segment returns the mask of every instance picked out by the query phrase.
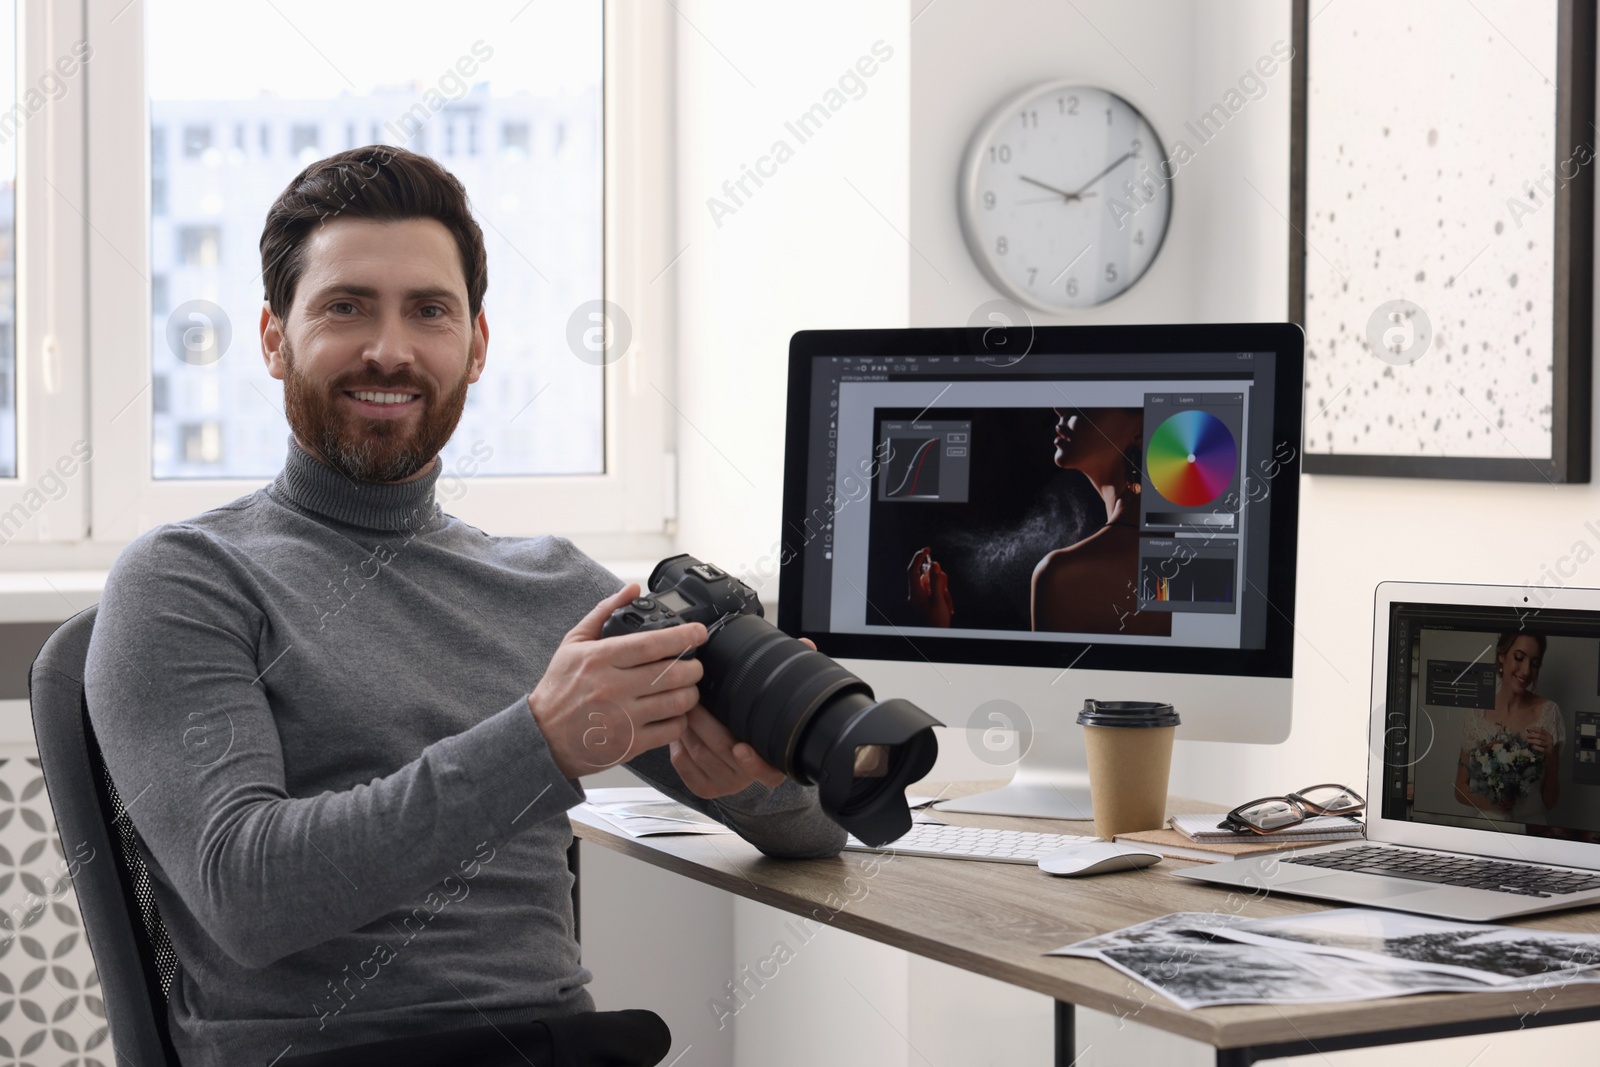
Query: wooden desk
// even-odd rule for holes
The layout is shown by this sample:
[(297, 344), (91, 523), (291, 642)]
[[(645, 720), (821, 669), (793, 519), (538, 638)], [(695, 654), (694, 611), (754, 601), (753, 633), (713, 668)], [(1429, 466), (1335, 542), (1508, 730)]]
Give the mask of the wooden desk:
[[(1575, 984), (1514, 993), (1434, 994), (1355, 1003), (1254, 1005), (1182, 1010), (1153, 990), (1098, 961), (1042, 955), (1047, 950), (1174, 912), (1211, 910), (1262, 918), (1322, 910), (1326, 906), (1285, 896), (1254, 896), (1171, 877), (1170, 871), (1192, 864), (1171, 858), (1152, 868), (1080, 879), (1054, 878), (1030, 866), (852, 852), (827, 860), (776, 861), (730, 835), (629, 838), (574, 811), (571, 817), (577, 837), (737, 895), (963, 969), (1048, 995), (1056, 1000), (1056, 1063), (1064, 1067), (1074, 1061), (1073, 1005), (1081, 1005), (1213, 1045), (1219, 1067), (1246, 1065), (1264, 1059), (1600, 1019), (1600, 984)], [(1091, 834), (1086, 823), (939, 813), (948, 823)], [(1600, 934), (1600, 907), (1516, 921), (1516, 925)], [(1215, 806), (1173, 798), (1173, 812), (1220, 810)], [(946, 795), (957, 796), (993, 787), (994, 783), (956, 783)], [(918, 783), (917, 793), (938, 793), (940, 784)]]

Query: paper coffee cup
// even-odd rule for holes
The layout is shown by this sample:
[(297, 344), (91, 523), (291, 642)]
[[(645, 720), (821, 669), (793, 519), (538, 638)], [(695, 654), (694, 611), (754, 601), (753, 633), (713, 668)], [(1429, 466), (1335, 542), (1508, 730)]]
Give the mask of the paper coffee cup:
[(1077, 722), (1084, 727), (1096, 835), (1108, 840), (1119, 834), (1162, 828), (1165, 824), (1172, 745), (1179, 717), (1170, 704), (1146, 702), (1086, 700)]

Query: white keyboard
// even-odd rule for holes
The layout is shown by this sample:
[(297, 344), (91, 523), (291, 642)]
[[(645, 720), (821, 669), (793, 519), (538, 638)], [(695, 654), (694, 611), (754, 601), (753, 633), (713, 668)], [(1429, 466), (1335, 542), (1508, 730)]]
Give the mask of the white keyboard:
[(1101, 843), (1101, 839), (1090, 836), (980, 828), (930, 823), (916, 823), (905, 836), (880, 848), (873, 848), (853, 836), (849, 837), (845, 846), (847, 850), (896, 853), (900, 855), (980, 860), (1034, 865), (1045, 855), (1071, 845)]

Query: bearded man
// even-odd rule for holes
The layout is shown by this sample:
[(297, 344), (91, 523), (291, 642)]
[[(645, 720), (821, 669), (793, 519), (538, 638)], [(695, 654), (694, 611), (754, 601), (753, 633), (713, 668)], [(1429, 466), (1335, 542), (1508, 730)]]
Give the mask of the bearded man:
[[(177, 962), (168, 1023), (185, 1067), (356, 1062), (354, 1048), (399, 1039), (384, 1062), (499, 1062), (472, 1054), (547, 1018), (594, 1011), (573, 931), (567, 810), (584, 799), (579, 777), (621, 762), (653, 785), (724, 822), (770, 856), (836, 855), (845, 834), (822, 815), (813, 789), (788, 780), (698, 704), (699, 660), (683, 655), (707, 638), (701, 624), (598, 641), (604, 619), (639, 594), (562, 537), (494, 538), (448, 515), (433, 501), (441, 450), (456, 428), (469, 390), (484, 375), (489, 338), (486, 251), (461, 184), (433, 160), (399, 149), (370, 145), (321, 160), (297, 176), (271, 206), (260, 243), (265, 294), (259, 333), (268, 372), (282, 381), (291, 437), (284, 469), (271, 484), (212, 511), (147, 532), (121, 553), (103, 591), (85, 681), (92, 724), (135, 829)], [(426, 1061), (441, 1036), (452, 1052)]]

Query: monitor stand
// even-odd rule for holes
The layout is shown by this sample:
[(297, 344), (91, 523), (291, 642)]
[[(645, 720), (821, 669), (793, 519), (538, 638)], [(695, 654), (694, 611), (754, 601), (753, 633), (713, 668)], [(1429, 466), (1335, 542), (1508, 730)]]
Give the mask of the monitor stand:
[(1033, 736), (1029, 747), (1017, 764), (1012, 780), (999, 789), (934, 804), (939, 811), (1074, 820), (1087, 820), (1093, 818), (1086, 756), (1081, 729), (1040, 731)]

